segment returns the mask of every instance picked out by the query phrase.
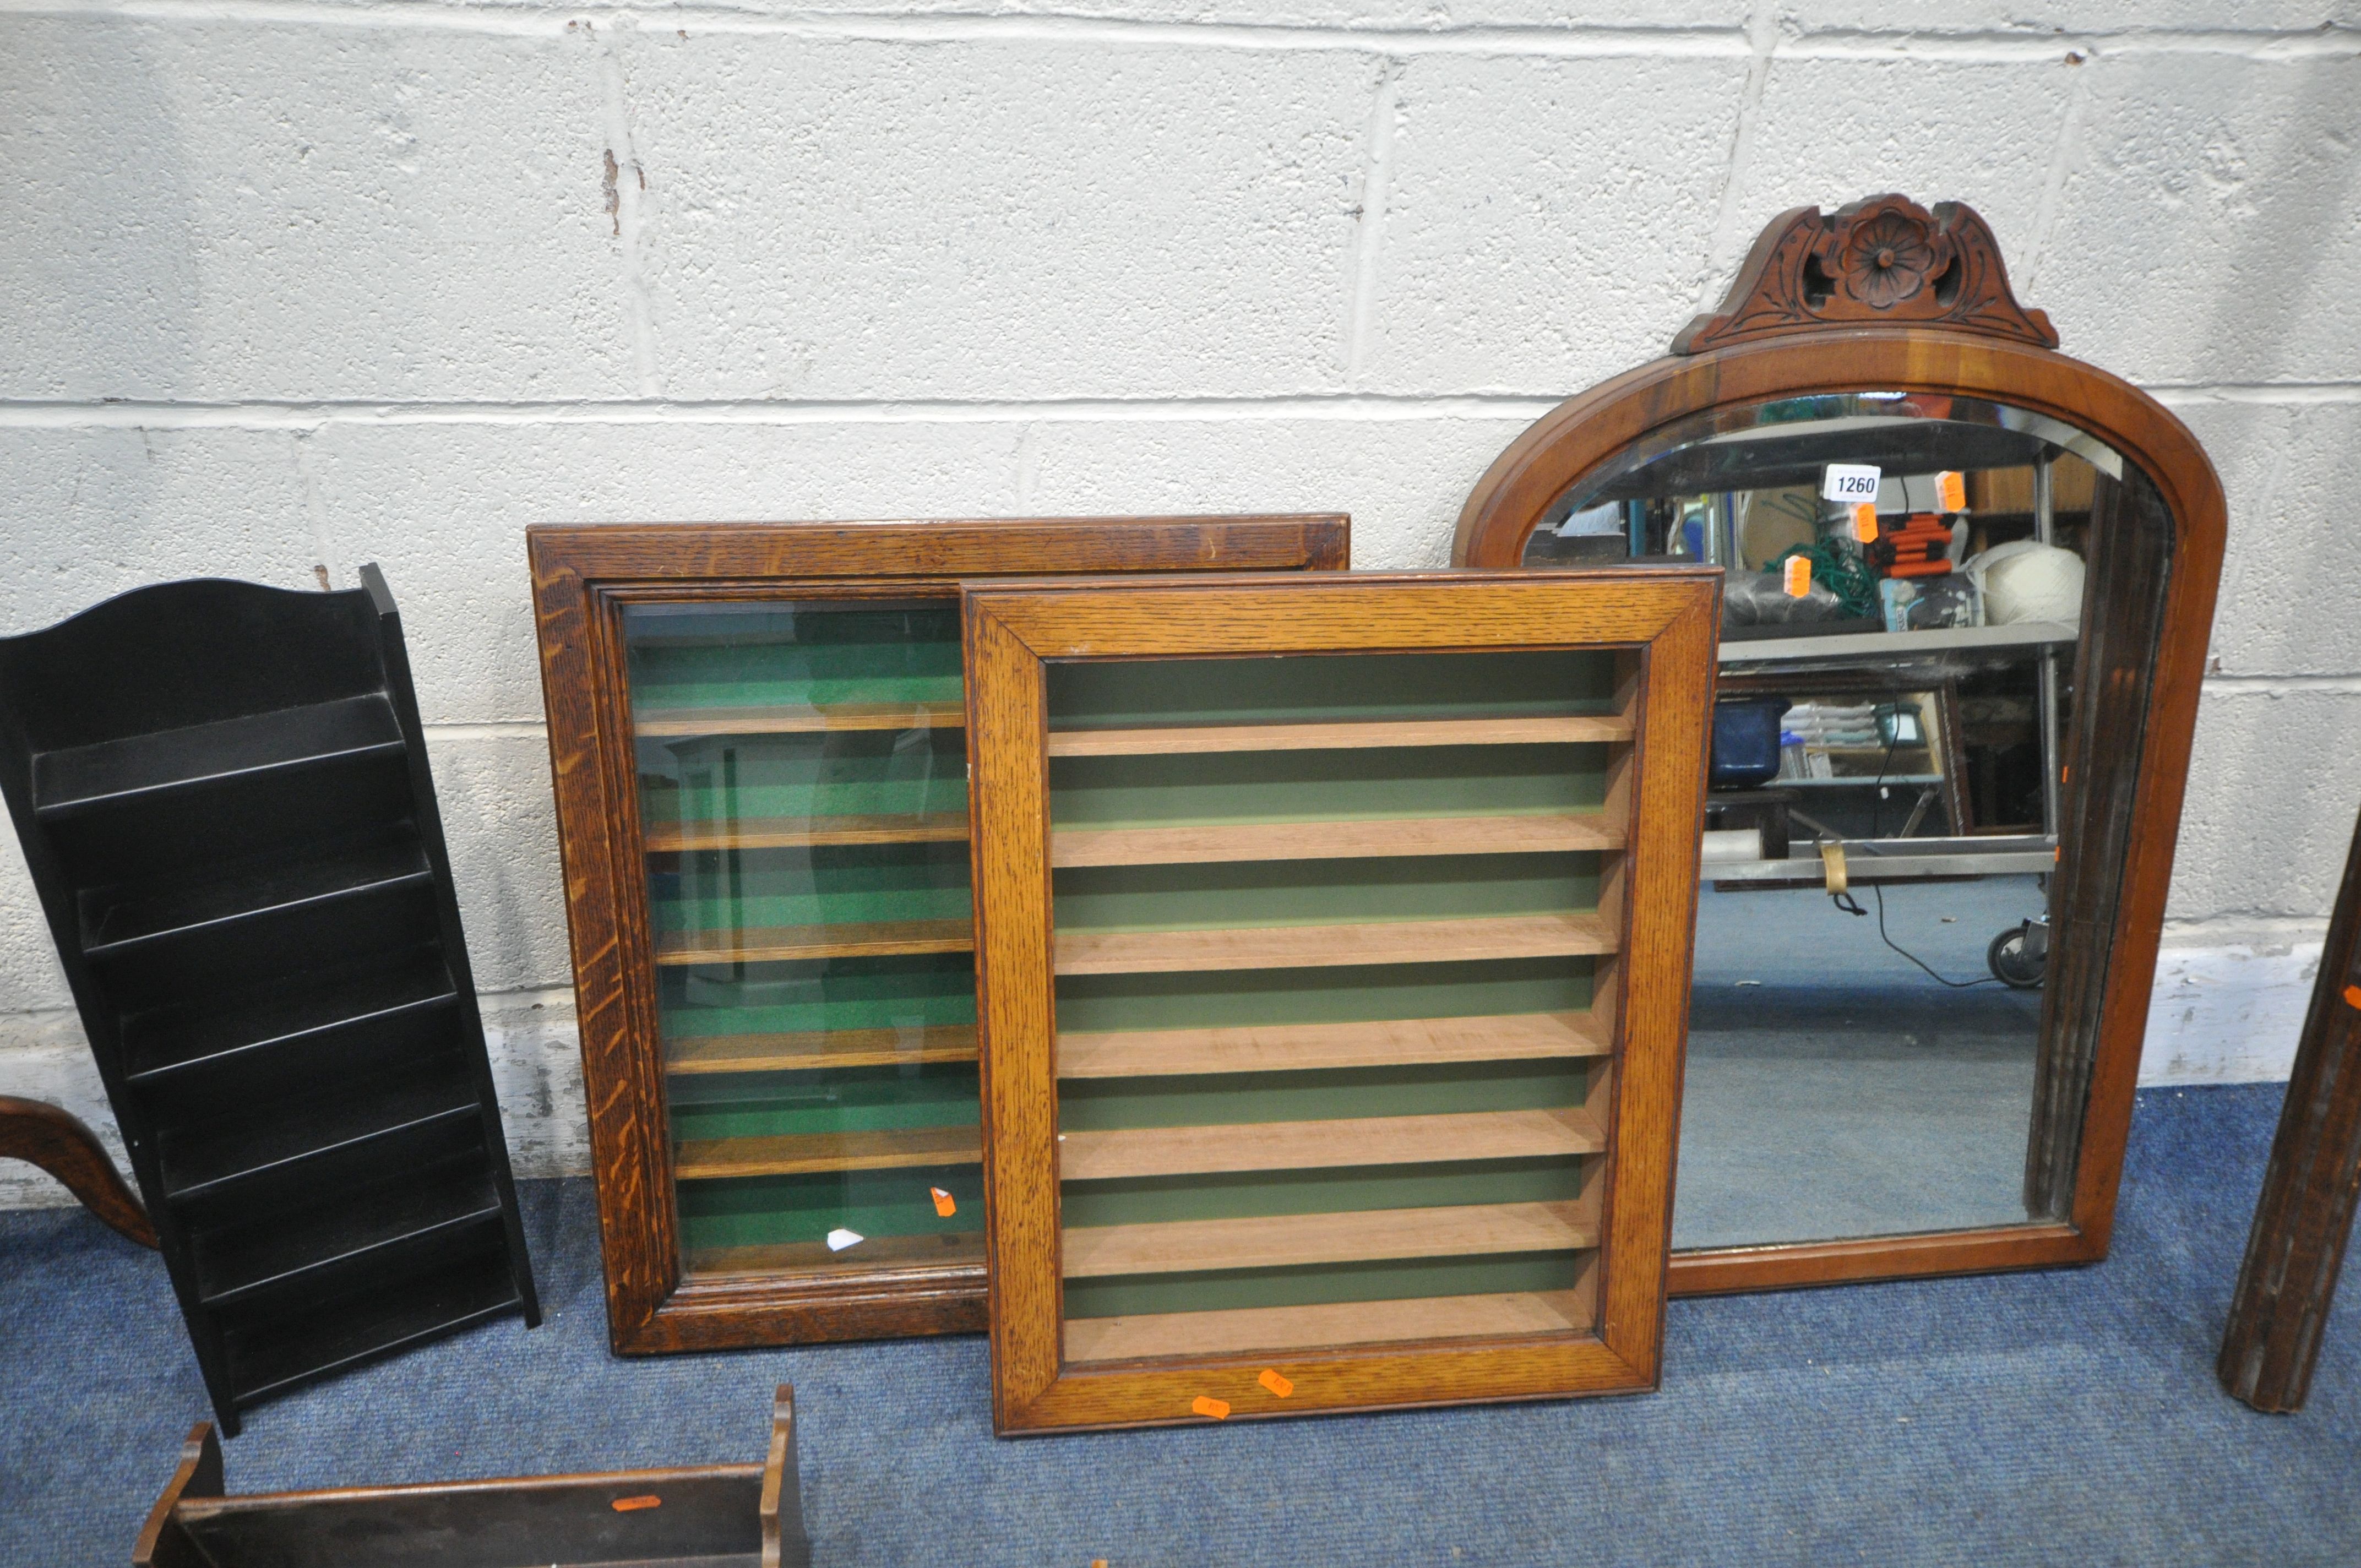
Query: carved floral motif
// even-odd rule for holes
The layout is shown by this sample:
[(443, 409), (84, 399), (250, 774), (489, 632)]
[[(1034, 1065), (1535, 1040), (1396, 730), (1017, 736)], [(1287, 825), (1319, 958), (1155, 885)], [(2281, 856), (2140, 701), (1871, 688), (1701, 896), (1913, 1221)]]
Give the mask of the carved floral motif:
[(1896, 193), (1858, 201), (1830, 216), (1815, 208), (1798, 208), (1778, 217), (1762, 233), (1718, 313), (1695, 318), (1674, 342), (1674, 353), (1689, 354), (1787, 332), (1871, 324), (1934, 325), (2021, 340), (2054, 348), (2059, 338), (2043, 313), (2022, 307), (2013, 296), (1996, 242), (1982, 218), (1964, 203), (1939, 203), (1929, 212)]

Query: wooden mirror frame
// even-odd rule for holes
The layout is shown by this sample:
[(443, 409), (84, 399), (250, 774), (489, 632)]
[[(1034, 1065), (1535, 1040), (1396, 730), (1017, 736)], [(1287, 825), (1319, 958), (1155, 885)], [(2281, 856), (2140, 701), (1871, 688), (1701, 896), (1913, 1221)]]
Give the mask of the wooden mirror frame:
[(1938, 203), (1931, 212), (1888, 194), (1830, 214), (1795, 208), (1767, 225), (1718, 312), (1693, 320), (1668, 354), (1565, 401), (1510, 444), (1472, 489), (1458, 521), (1453, 563), (1475, 568), (1520, 567), (1530, 537), (1552, 505), (1638, 441), (1699, 414), (1788, 397), (1871, 389), (1979, 397), (2059, 420), (2103, 441), (2151, 481), (2166, 515), (2151, 516), (2127, 486), (2103, 518), (2094, 505), (2060, 817), (2061, 859), (2052, 882), (2053, 957), (2044, 1001), (2026, 1182), (2029, 1223), (1988, 1228), (1675, 1251), (1670, 1291), (1688, 1295), (2095, 1262), (2107, 1251), (2128, 1130), (2226, 529), (2221, 480), (2195, 437), (2167, 408), (2126, 381), (2054, 350), (2058, 338), (2043, 314), (2016, 304), (1991, 231), (1964, 203)]
[(679, 1252), (664, 1048), (659, 1033), (622, 614), (627, 604), (752, 602), (847, 594), (922, 591), (955, 606), (961, 577), (1083, 572), (1334, 571), (1348, 565), (1350, 520), (1340, 513), (928, 521), (540, 525), (527, 530), (572, 957), (612, 1350), (639, 1354), (983, 1330), (986, 1299), (983, 1265), (884, 1267), (820, 1277), (785, 1273), (703, 1277), (684, 1275)]

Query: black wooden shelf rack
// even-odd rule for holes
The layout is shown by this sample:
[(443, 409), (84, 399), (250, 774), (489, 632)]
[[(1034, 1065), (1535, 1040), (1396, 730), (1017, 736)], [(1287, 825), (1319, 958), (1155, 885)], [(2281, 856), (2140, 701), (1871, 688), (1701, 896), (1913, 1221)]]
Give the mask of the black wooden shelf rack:
[(0, 640), (0, 791), (5, 795), (224, 1431), (236, 1433), (240, 1409), (297, 1384), (506, 1314), (539, 1315), (398, 613), (373, 565), (354, 591), (297, 592), (221, 579), (171, 583), (128, 592), (42, 631)]

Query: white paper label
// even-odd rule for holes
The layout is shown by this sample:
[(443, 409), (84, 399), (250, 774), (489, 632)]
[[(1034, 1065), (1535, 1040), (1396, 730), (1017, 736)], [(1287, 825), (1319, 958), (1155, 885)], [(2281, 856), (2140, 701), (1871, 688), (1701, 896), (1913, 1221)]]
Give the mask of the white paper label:
[(845, 1228), (830, 1230), (826, 1238), (827, 1244), (832, 1251), (841, 1251), (858, 1244), (865, 1239), (861, 1234)]
[(1843, 503), (1877, 500), (1881, 479), (1881, 469), (1873, 466), (1831, 464), (1826, 466), (1821, 494), (1823, 499)]

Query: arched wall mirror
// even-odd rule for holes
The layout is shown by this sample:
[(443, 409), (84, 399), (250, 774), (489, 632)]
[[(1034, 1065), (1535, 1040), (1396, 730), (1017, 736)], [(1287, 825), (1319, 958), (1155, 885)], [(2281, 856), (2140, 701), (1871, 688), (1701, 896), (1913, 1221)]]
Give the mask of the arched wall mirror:
[(2093, 1261), (2105, 1254), (2125, 1148), (2224, 532), (2222, 488), (2196, 439), (2165, 408), (2125, 381), (2061, 354), (2047, 318), (2016, 303), (1991, 233), (1970, 208), (1888, 196), (1776, 218), (1758, 241), (1719, 312), (1692, 321), (1669, 355), (1566, 401), (1521, 435), (1487, 471), (1462, 510), (1454, 560), (1476, 567), (1715, 563), (1728, 571), (1673, 1245), (1672, 1289), (1697, 1293)]

